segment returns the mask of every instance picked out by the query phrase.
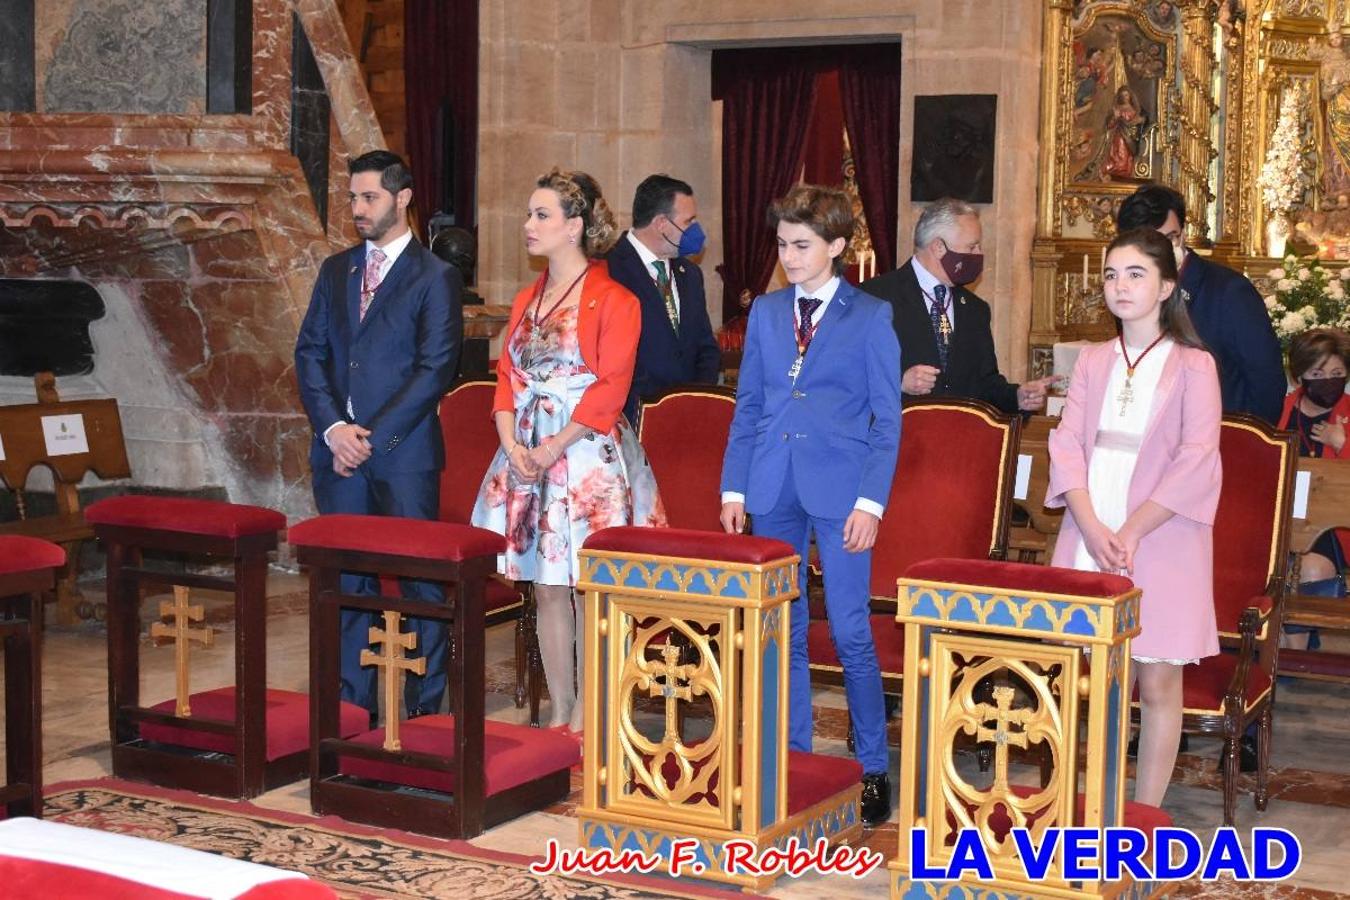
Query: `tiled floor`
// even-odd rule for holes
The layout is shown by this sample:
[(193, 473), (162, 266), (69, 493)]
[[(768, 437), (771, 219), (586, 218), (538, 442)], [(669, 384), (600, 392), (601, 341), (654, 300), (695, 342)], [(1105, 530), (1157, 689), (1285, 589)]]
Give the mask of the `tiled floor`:
[[(1239, 825), (1243, 830), (1258, 825), (1286, 827), (1298, 834), (1304, 854), (1301, 868), (1281, 890), (1281, 896), (1350, 896), (1342, 865), (1350, 851), (1350, 686), (1303, 681), (1281, 683), (1272, 798), (1266, 813), (1256, 813), (1247, 794), (1240, 796)], [(48, 630), (44, 664), (46, 783), (110, 774), (107, 732), (105, 637), (100, 625)], [(301, 580), (295, 576), (275, 575), (269, 587), (274, 599), (269, 619), (268, 676), (271, 687), (306, 690), (308, 635)], [(1192, 737), (1191, 750), (1179, 762), (1178, 779), (1168, 794), (1166, 806), (1178, 825), (1194, 829), (1207, 839), (1221, 819), (1221, 796), (1214, 766), (1218, 741)], [(543, 849), (546, 838), (556, 838), (564, 848), (577, 845), (577, 825), (565, 804), (497, 827), (473, 841), (484, 847), (517, 852), (527, 848)], [(502, 689), (488, 693), (488, 715), (511, 721), (525, 721), (525, 711), (515, 709), (505, 688), (513, 680), (511, 625), (491, 629), (488, 635), (489, 682)], [(858, 881), (837, 876), (808, 876), (799, 880), (783, 879), (772, 894), (783, 898), (879, 896), (886, 891), (885, 869)], [(842, 691), (831, 689), (817, 691), (817, 752), (846, 756)], [(220, 634), (213, 648), (194, 651), (198, 658), (193, 677), (193, 690), (229, 683), (233, 676), (232, 642)], [(143, 698), (157, 700), (173, 696), (173, 650), (146, 645), (143, 652)], [(308, 814), (307, 785), (303, 782), (265, 794), (258, 802), (265, 807)], [(1188, 885), (1180, 894), (1214, 896), (1265, 896), (1265, 889), (1253, 886), (1240, 892), (1234, 885)], [(899, 846), (893, 823), (869, 834), (867, 845), (892, 857)], [(898, 769), (898, 751), (893, 750), (893, 771)]]

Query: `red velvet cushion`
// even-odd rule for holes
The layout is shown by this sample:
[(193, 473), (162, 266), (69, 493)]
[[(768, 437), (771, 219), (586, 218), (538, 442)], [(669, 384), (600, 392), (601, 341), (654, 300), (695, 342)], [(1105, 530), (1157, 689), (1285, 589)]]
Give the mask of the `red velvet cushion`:
[(503, 552), (507, 546), (504, 537), (494, 532), (467, 525), (395, 517), (340, 514), (319, 516), (298, 524), (288, 531), (288, 540), (294, 546), (345, 550), (419, 559), (457, 562)]
[[(490, 615), (513, 606), (521, 602), (521, 596), (514, 583), (508, 582), (499, 577), (489, 577), (485, 584), (484, 609), (485, 615)], [(380, 574), (379, 578), (380, 596), (388, 598), (399, 598), (401, 595), (398, 577)]]
[[(869, 623), (882, 676), (902, 676), (904, 667), (904, 628), (891, 616), (874, 614), (869, 616)], [(813, 620), (808, 627), (808, 657), (811, 664), (837, 667), (842, 668), (829, 632), (828, 620)]]
[(992, 423), (972, 410), (954, 407), (917, 405), (904, 408), (899, 458), (886, 509), (895, 512), (882, 518), (872, 559), (871, 592), (875, 596), (894, 596), (896, 578), (916, 561), (940, 557), (987, 559), (994, 542), (999, 489), (1005, 449), (1012, 451), (1008, 425)]
[(1132, 590), (1134, 586), (1130, 579), (1116, 575), (1029, 564), (983, 560), (945, 559), (930, 559), (912, 565), (903, 574), (906, 579), (964, 584), (1012, 592), (1054, 593), (1075, 596), (1106, 598), (1114, 597)]
[(105, 499), (90, 505), (83, 513), (90, 524), (150, 529), (232, 538), (279, 531), (286, 527), (286, 519), (282, 513), (262, 507), (199, 499), (129, 495)]
[(15, 535), (0, 536), (0, 575), (21, 573), (64, 566), (66, 559), (65, 551), (60, 546), (41, 539)]
[(676, 557), (753, 565), (767, 564), (795, 555), (795, 550), (784, 542), (767, 538), (684, 529), (622, 526), (604, 529), (591, 535), (584, 544), (584, 549), (607, 552), (622, 552), (650, 556)]
[[(485, 794), (490, 796), (552, 773), (569, 768), (580, 761), (580, 747), (573, 738), (554, 732), (487, 719), (484, 726)], [(455, 790), (454, 773), (434, 771), (382, 761), (339, 756), (338, 769), (344, 775), (450, 793)], [(429, 715), (403, 722), (400, 729), (400, 739), (404, 750), (449, 756), (453, 754), (455, 735), (454, 717), (449, 715)], [(381, 728), (362, 734), (354, 739), (359, 744), (382, 746), (385, 731)]]
[(453, 449), (453, 462), (444, 466), (439, 479), (439, 519), (446, 522), (469, 523), (484, 477), (499, 446), (499, 441), (492, 415), (495, 386), (494, 381), (471, 381), (456, 386), (442, 398), (439, 409), (439, 419), (445, 446)]
[[(1222, 709), (1223, 699), (1237, 667), (1238, 655), (1234, 653), (1223, 653), (1203, 659), (1197, 665), (1188, 665), (1183, 668), (1183, 708), (1188, 711), (1219, 713)], [(1271, 681), (1265, 671), (1254, 665), (1249, 671), (1245, 694), (1245, 701), (1247, 710), (1270, 689)]]
[[(1124, 826), (1136, 828), (1148, 834), (1161, 827), (1170, 827), (1173, 823), (1171, 816), (1160, 808), (1128, 800), (1124, 804), (1123, 816)], [(990, 816), (990, 826), (996, 836), (1001, 839), (1006, 836), (1012, 825), (1004, 807), (998, 805)], [(1082, 825), (1085, 808), (1085, 795), (1081, 793), (1077, 795), (1074, 825)], [(1039, 789), (1023, 785), (1010, 785), (1011, 791), (1024, 799), (1038, 793)], [(1028, 816), (1027, 827), (1032, 826), (1041, 815)], [(949, 814), (949, 822), (953, 822)]]
[[(1275, 526), (1275, 497), (1281, 485), (1281, 445), (1268, 442), (1244, 427), (1222, 427), (1220, 448), (1224, 477), (1214, 525), (1214, 600), (1218, 631), (1237, 634), (1240, 616), (1253, 597), (1264, 592), (1271, 573), (1271, 547)], [(1276, 566), (1284, 566), (1284, 560), (1274, 560)]]
[(721, 465), (735, 406), (734, 398), (717, 394), (691, 391), (664, 397), (642, 408), (639, 437), (659, 486), (669, 523), (672, 527), (721, 533), (719, 495)]
[[(153, 887), (95, 870), (43, 861), (0, 855), (0, 884), (5, 885), (4, 894), (11, 897), (41, 897), (45, 900), (87, 900), (94, 897), (100, 900), (189, 900), (210, 894), (206, 885), (202, 895), (190, 895)], [(300, 878), (287, 878), (261, 884), (238, 895), (235, 900), (324, 900), (337, 897), (332, 889), (316, 881)]]
[[(310, 745), (308, 694), (268, 688), (266, 700), (266, 759), (270, 762), (308, 749)], [(236, 753), (236, 742), (233, 736), (192, 730), (176, 726), (153, 723), (142, 723), (141, 736), (145, 740), (202, 750), (231, 754)], [(194, 717), (233, 722), (236, 709), (235, 688), (231, 686), (190, 695), (189, 701)], [(343, 737), (349, 737), (367, 729), (370, 721), (368, 711), (358, 706), (344, 702), (340, 705), (339, 733)], [(173, 713), (176, 705), (175, 700), (167, 700), (152, 707), (155, 711)]]
[(863, 774), (862, 767), (855, 759), (794, 751), (788, 751), (788, 816), (794, 815), (846, 789), (860, 784)]

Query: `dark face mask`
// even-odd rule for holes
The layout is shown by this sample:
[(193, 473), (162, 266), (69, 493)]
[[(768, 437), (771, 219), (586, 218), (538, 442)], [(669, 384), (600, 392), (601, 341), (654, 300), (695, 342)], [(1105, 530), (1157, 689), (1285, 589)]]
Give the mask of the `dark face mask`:
[(978, 279), (982, 273), (984, 257), (983, 253), (959, 253), (953, 250), (943, 240), (943, 245), (947, 252), (941, 257), (939, 261), (945, 273), (954, 285), (966, 285)]
[(1306, 397), (1319, 407), (1330, 408), (1336, 404), (1344, 393), (1347, 383), (1347, 376), (1316, 379), (1304, 378), (1300, 379)]

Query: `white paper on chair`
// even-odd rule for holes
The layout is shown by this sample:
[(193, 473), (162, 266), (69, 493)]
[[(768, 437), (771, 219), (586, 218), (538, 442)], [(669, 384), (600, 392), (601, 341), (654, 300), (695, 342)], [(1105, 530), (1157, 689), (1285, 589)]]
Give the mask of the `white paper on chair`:
[(4, 449), (3, 440), (4, 439), (0, 438), (0, 462), (6, 459)]
[(79, 414), (43, 416), (41, 420), (43, 429), (47, 453), (50, 457), (88, 453), (89, 449), (83, 416)]
[(1061, 417), (1066, 401), (1066, 397), (1054, 396), (1048, 396), (1046, 402), (1046, 415), (1053, 417)]
[(1307, 519), (1307, 509), (1311, 483), (1311, 472), (1299, 469), (1296, 473), (1295, 482), (1295, 491), (1293, 501), (1292, 518)]
[(1013, 500), (1026, 500), (1029, 492), (1029, 483), (1032, 467), (1032, 456), (1027, 454), (1019, 454), (1018, 457)]

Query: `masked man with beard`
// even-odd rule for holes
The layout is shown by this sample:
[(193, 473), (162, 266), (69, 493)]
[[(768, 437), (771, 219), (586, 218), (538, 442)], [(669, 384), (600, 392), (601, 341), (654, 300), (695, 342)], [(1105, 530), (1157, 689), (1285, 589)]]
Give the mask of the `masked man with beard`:
[(999, 373), (992, 334), (990, 305), (963, 286), (978, 279), (983, 269), (982, 230), (976, 209), (966, 202), (948, 198), (933, 202), (921, 213), (914, 231), (914, 256), (897, 270), (866, 281), (859, 288), (893, 305), (893, 320), (905, 365), (901, 385), (904, 400), (930, 395), (946, 395), (986, 401), (1007, 413), (1042, 409), (1048, 387), (1057, 381), (1053, 376), (1016, 386)]
[[(438, 516), (439, 472), (445, 462), (437, 407), (453, 378), (462, 342), (461, 275), (418, 243), (409, 228), (407, 208), (412, 198), (412, 175), (397, 154), (375, 150), (350, 161), (350, 199), (354, 225), (364, 242), (324, 260), (296, 344), (295, 360), (301, 398), (314, 432), (310, 455), (316, 504), (320, 513), (384, 515), (433, 520)], [(414, 618), (407, 623), (417, 633), (417, 650), (428, 659), (425, 676), (407, 674), (405, 697), (409, 718), (437, 711), (446, 687), (446, 637), (444, 624)], [(375, 668), (359, 666), (360, 651), (369, 647), (368, 630), (376, 614), (355, 610), (342, 610), (341, 698), (370, 710), (373, 722), (377, 709)], [(400, 586), (405, 597), (436, 604), (445, 600), (439, 584), (408, 580)], [(349, 594), (378, 594), (378, 584), (373, 577), (343, 574), (341, 590)], [(385, 710), (386, 718), (398, 716), (398, 710)]]

